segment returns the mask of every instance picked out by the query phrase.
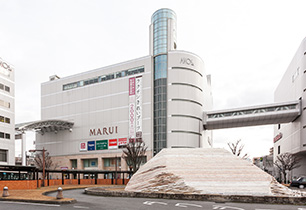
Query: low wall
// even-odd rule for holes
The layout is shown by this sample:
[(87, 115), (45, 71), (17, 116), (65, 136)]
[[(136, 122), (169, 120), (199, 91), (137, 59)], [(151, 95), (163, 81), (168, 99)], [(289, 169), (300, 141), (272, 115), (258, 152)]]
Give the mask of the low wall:
[[(5, 186), (8, 187), (10, 191), (11, 190), (33, 189), (36, 189), (42, 186), (42, 180), (0, 180), (0, 192)], [(75, 179), (64, 179), (64, 185), (78, 185), (78, 184), (80, 180), (80, 185), (95, 185), (95, 179), (79, 179), (81, 180)], [(62, 180), (60, 179), (50, 179), (49, 181), (45, 179), (45, 186), (55, 186), (62, 185)], [(97, 185), (112, 185), (112, 181), (114, 185), (116, 184), (116, 180), (108, 179), (97, 179)], [(123, 185), (123, 180), (121, 179), (117, 179), (117, 185)], [(129, 180), (125, 178), (124, 183), (125, 184), (127, 184)]]
[(13, 190), (30, 189), (36, 189), (37, 187), (37, 180), (1, 180), (0, 183), (0, 189), (1, 191), (4, 187), (8, 187), (9, 190)]

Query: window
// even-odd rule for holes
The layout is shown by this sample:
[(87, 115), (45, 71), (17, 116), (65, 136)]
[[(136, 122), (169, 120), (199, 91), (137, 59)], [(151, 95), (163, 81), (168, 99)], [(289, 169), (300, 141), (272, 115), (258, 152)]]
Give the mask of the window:
[(5, 118), (5, 123), (11, 124), (10, 123), (10, 118)]
[(3, 162), (7, 162), (7, 152), (9, 151), (0, 149), (0, 161)]
[(5, 91), (10, 92), (10, 87), (6, 86), (5, 87)]
[[(104, 166), (105, 167), (116, 167), (116, 158), (103, 158)], [(117, 167), (121, 166), (121, 159), (119, 158), (117, 158)]]
[(4, 90), (4, 85), (0, 83), (0, 89)]
[(101, 82), (127, 76), (136, 74), (143, 73), (144, 71), (144, 67), (142, 66), (143, 67), (139, 67), (127, 70), (119, 71), (121, 72), (112, 73), (93, 78), (80, 81), (67, 84), (63, 85), (63, 90), (68, 90), (83, 86)]
[(5, 134), (5, 139), (10, 139), (10, 134), (6, 133)]
[(77, 169), (77, 159), (72, 159), (71, 162), (71, 168), (73, 169)]
[(0, 138), (4, 138), (4, 133), (2, 132), (0, 132)]
[(84, 159), (83, 162), (83, 166), (84, 168), (93, 167), (98, 167), (98, 163), (97, 159)]

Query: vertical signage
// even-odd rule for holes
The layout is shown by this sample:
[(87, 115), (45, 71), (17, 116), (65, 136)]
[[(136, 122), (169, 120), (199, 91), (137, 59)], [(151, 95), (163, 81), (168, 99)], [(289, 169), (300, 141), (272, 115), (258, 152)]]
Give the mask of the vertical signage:
[(88, 141), (87, 143), (87, 147), (88, 151), (92, 151), (95, 150), (95, 141)]
[(129, 138), (135, 138), (135, 78), (129, 78)]
[(136, 137), (142, 136), (142, 77), (137, 77), (136, 80), (136, 88), (135, 92), (136, 100), (135, 107), (136, 105)]
[(109, 149), (117, 149), (118, 148), (117, 139), (110, 139), (109, 142)]
[(107, 150), (108, 148), (108, 140), (100, 140), (96, 141), (96, 150)]
[(81, 142), (80, 145), (79, 150), (82, 151), (87, 151), (87, 142)]

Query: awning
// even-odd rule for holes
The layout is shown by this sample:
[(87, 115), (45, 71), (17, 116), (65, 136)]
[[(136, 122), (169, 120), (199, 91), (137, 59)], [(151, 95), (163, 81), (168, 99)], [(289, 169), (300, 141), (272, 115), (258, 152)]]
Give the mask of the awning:
[(16, 131), (20, 131), (22, 132), (30, 130), (34, 130), (34, 131), (39, 133), (43, 135), (45, 133), (49, 132), (53, 132), (57, 133), (59, 131), (63, 130), (67, 130), (72, 131), (72, 126), (73, 128), (74, 123), (72, 122), (61, 120), (42, 120), (44, 121), (40, 121), (30, 122), (26, 123), (16, 124), (15, 129)]

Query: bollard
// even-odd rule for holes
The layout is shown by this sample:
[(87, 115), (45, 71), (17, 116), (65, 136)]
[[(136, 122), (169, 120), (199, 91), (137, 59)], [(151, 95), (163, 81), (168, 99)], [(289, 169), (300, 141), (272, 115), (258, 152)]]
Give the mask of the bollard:
[(3, 189), (3, 193), (2, 197), (8, 197), (9, 196), (8, 187), (4, 187)]
[(57, 192), (56, 198), (59, 199), (63, 199), (63, 191), (62, 193), (63, 189), (60, 187), (58, 187)]

